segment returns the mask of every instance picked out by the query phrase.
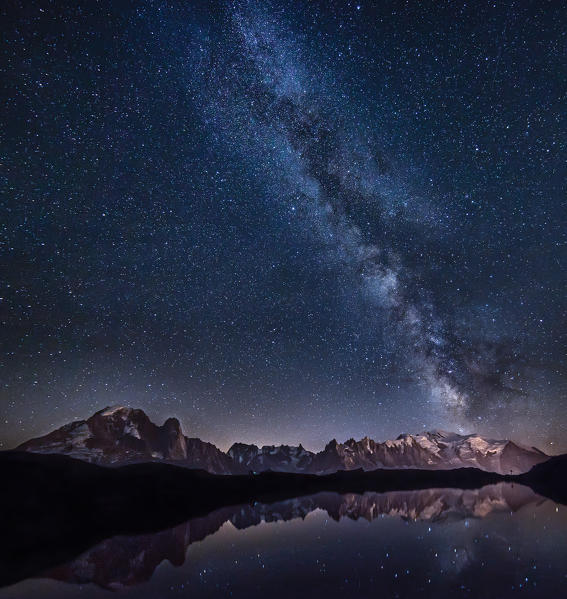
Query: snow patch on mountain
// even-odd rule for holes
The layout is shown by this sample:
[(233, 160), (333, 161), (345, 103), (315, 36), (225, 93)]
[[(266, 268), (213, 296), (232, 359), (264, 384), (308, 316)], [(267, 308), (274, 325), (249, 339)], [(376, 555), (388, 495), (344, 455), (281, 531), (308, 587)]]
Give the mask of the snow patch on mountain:
[(128, 411), (128, 408), (118, 405), (114, 405), (116, 406), (110, 406), (97, 413), (101, 415), (102, 416), (111, 416), (121, 411), (123, 412)]

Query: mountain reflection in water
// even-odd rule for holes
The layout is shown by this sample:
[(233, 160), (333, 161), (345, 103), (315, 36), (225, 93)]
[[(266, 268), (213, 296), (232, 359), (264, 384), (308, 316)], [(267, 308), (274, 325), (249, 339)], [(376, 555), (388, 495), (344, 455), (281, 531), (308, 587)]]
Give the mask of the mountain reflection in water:
[(344, 494), (325, 492), (270, 504), (241, 505), (219, 509), (203, 517), (190, 520), (171, 529), (152, 534), (127, 537), (119, 536), (105, 540), (67, 564), (43, 573), (43, 577), (79, 584), (93, 583), (103, 588), (115, 590), (140, 584), (150, 579), (159, 565), (166, 560), (176, 567), (185, 564), (188, 546), (217, 532), (227, 522), (235, 528), (242, 530), (263, 523), (304, 519), (315, 510), (323, 510), (335, 522), (347, 518), (354, 520), (364, 519), (369, 521), (386, 516), (412, 521), (426, 521), (434, 523), (484, 517), (497, 513), (513, 513), (530, 504), (536, 505), (547, 501), (527, 487), (502, 483), (475, 490), (441, 489), (384, 493)]

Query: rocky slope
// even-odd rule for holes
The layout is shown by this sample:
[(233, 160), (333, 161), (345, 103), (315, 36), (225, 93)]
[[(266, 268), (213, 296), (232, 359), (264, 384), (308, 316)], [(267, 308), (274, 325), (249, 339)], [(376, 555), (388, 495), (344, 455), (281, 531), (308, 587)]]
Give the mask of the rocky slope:
[(179, 421), (174, 418), (168, 418), (162, 426), (155, 425), (142, 410), (117, 406), (103, 409), (86, 420), (70, 423), (42, 437), (25, 442), (17, 449), (40, 453), (58, 453), (100, 464), (113, 465), (159, 460), (166, 461), (193, 468), (201, 468), (218, 474), (230, 474), (234, 472), (232, 459), (213, 445), (194, 438), (188, 438), (183, 435)]
[(343, 443), (333, 440), (319, 453), (310, 452), (301, 446), (262, 446), (235, 443), (226, 454), (213, 445), (196, 438), (188, 438), (183, 435), (179, 421), (170, 417), (161, 427), (153, 424), (143, 411), (124, 407), (112, 407), (99, 411), (87, 420), (73, 422), (44, 436), (24, 443), (17, 449), (43, 453), (59, 453), (96, 463), (113, 465), (146, 461), (166, 461), (193, 468), (201, 468), (217, 474), (235, 474), (271, 470), (275, 471), (323, 474), (340, 470), (393, 468), (446, 469), (470, 467), (501, 474), (517, 474), (527, 472), (535, 465), (548, 459), (547, 455), (533, 447), (524, 447), (509, 440), (493, 440), (474, 435), (461, 435), (440, 431), (428, 432), (416, 435), (402, 434), (396, 439), (379, 443), (367, 437), (357, 441), (350, 439)]

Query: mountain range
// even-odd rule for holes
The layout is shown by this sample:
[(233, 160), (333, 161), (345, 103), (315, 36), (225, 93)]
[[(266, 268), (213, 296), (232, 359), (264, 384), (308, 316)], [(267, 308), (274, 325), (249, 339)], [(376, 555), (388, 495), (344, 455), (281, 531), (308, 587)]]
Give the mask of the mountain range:
[(549, 457), (537, 448), (524, 446), (509, 440), (494, 440), (475, 435), (463, 435), (442, 431), (400, 435), (397, 439), (378, 442), (366, 437), (358, 441), (350, 439), (341, 444), (334, 439), (328, 443), (322, 451), (315, 453), (300, 446), (276, 445), (259, 447), (252, 444), (234, 443), (226, 453), (212, 444), (183, 434), (179, 420), (169, 417), (162, 426), (155, 425), (142, 410), (119, 406), (104, 408), (86, 420), (72, 422), (44, 436), (27, 441), (16, 449), (30, 452), (62, 454), (103, 465), (118, 465), (154, 461), (165, 462), (219, 474), (238, 474), (267, 471), (325, 474), (343, 470), (391, 468), (413, 468), (438, 470), (471, 467), (501, 474), (520, 474), (528, 471), (536, 464), (546, 461)]

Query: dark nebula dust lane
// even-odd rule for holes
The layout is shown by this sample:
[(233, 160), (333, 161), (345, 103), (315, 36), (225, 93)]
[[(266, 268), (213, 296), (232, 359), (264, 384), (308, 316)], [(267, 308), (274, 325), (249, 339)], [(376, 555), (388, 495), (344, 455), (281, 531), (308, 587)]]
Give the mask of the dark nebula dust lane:
[(299, 443), (318, 449), (329, 438), (389, 437), (434, 427), (517, 439), (553, 453), (565, 448), (567, 313), (566, 308), (565, 115), (564, 9), (554, 4), (435, 3), (247, 2), (173, 5), (155, 1), (79, 8), (69, 3), (33, 7), (16, 2), (2, 9), (6, 35), (2, 47), (5, 176), (3, 245), (5, 272), (2, 306), (2, 436), (7, 447), (107, 405), (124, 404), (143, 408), (156, 420), (175, 413), (188, 433), (227, 447), (234, 441)]

